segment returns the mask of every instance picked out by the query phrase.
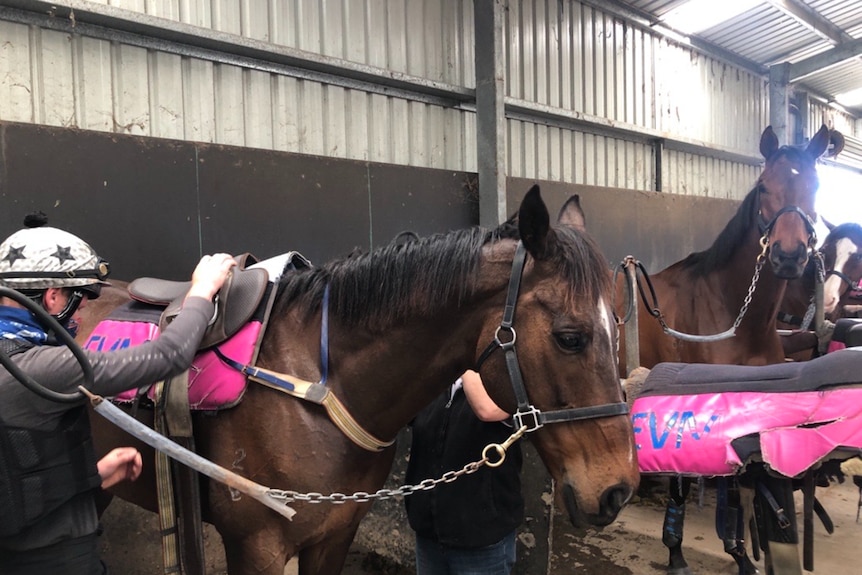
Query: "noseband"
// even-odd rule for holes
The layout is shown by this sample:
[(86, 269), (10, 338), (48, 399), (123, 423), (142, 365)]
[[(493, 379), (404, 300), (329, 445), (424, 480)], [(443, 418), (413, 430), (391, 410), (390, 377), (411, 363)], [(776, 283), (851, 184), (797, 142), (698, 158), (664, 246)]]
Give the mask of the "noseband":
[[(550, 411), (542, 411), (530, 404), (525, 388), (515, 348), (517, 338), (513, 323), (522, 275), (526, 259), (526, 249), (519, 240), (513, 262), (502, 322), (496, 330), (493, 339), (482, 353), (475, 368), (477, 372), (492, 353), (499, 348), (504, 350), (506, 364), (518, 406), (517, 410), (513, 417), (513, 428), (518, 430), (525, 426), (528, 433), (548, 424), (625, 415), (629, 413), (628, 405), (622, 402)], [(502, 341), (500, 336), (506, 333), (510, 335), (507, 342)]]
[(763, 217), (761, 212), (758, 212), (758, 224), (763, 238), (768, 238), (779, 217), (786, 213), (797, 213), (802, 219), (809, 237), (808, 243), (808, 247), (811, 248), (817, 244), (817, 238), (814, 223), (809, 215), (805, 213), (802, 209), (795, 205), (793, 206), (786, 206), (779, 210), (768, 224)]

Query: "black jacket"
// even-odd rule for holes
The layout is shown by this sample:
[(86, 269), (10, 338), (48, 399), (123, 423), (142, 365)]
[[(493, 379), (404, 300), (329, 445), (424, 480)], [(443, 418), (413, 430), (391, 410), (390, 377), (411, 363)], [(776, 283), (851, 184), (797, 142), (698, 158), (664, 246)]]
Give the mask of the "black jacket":
[[(417, 492), (406, 497), (405, 502), (410, 525), (418, 535), (451, 547), (476, 548), (494, 544), (521, 524), (524, 517), (524, 502), (521, 493), (520, 475), (522, 456), (519, 442), (508, 449), (504, 463), (498, 468), (483, 466), (475, 473), (463, 475), (453, 482), (440, 484), (432, 490)], [(423, 410), (415, 419), (412, 428), (412, 444), (406, 479), (407, 484), (415, 484), (425, 479), (438, 479), (444, 472), (461, 470), (467, 463), (481, 460), (483, 448), (490, 443), (502, 443), (512, 432), (512, 428), (500, 422), (483, 422), (476, 417), (469, 405), (463, 390), (458, 389), (450, 402), (448, 391)]]

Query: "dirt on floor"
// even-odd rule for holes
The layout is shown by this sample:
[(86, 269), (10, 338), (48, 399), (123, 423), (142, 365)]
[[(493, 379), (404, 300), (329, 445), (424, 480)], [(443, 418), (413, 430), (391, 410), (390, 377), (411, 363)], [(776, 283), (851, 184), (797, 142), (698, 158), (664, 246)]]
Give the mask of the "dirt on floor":
[[(527, 574), (584, 575), (659, 575), (665, 573), (667, 552), (659, 539), (664, 511), (663, 497), (666, 492), (659, 483), (637, 498), (623, 511), (615, 523), (600, 531), (573, 529), (565, 518), (556, 511), (550, 530), (550, 558), (546, 559), (547, 568), (532, 566)], [(390, 501), (390, 509), (373, 509), (363, 522), (346, 563), (342, 575), (416, 575), (412, 560), (412, 532), (404, 519), (392, 518), (402, 501)], [(102, 553), (115, 575), (157, 575), (161, 569), (156, 516), (121, 501), (114, 501), (104, 517), (105, 533), (102, 538)], [(835, 532), (830, 536), (819, 522), (815, 526), (814, 574), (855, 574), (862, 559), (862, 523), (855, 522), (859, 492), (850, 480), (819, 489), (817, 495), (835, 524)], [(696, 575), (737, 575), (735, 563), (724, 552), (714, 530), (715, 497), (712, 488), (700, 493), (693, 489), (686, 515), (684, 550), (689, 564)], [(216, 531), (207, 525), (205, 542), (208, 574), (221, 575), (226, 573), (220, 539)], [(297, 573), (294, 562), (286, 568), (285, 575)], [(761, 557), (758, 566), (765, 573)]]

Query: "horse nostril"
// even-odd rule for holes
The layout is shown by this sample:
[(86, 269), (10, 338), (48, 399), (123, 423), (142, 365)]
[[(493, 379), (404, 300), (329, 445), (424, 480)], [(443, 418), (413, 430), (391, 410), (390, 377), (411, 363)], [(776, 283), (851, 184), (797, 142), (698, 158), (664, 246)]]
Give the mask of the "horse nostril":
[(633, 493), (633, 489), (629, 486), (623, 484), (619, 484), (606, 490), (602, 497), (602, 504), (605, 514), (615, 517), (630, 499)]

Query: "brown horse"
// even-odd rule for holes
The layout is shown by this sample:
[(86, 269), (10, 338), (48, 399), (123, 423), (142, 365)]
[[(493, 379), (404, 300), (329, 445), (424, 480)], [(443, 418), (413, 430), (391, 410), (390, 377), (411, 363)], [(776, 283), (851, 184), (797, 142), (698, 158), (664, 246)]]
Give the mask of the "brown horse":
[[(655, 297), (647, 311), (643, 300), (650, 296), (641, 297), (639, 331), (640, 365), (649, 368), (660, 362), (669, 362), (762, 365), (784, 361), (784, 353), (776, 328), (776, 318), (787, 280), (802, 276), (814, 241), (815, 197), (819, 183), (815, 163), (831, 143), (829, 130), (824, 125), (804, 149), (780, 145), (771, 127), (767, 127), (761, 136), (760, 150), (767, 162), (755, 185), (711, 247), (670, 266), (649, 278)], [(687, 575), (691, 574), (681, 549), (685, 502), (691, 479), (673, 477), (663, 533), (663, 542), (669, 549), (668, 574)], [(725, 540), (726, 549), (748, 573), (754, 573), (754, 566), (735, 541)], [(624, 301), (625, 287), (620, 280), (617, 287), (619, 301)], [(625, 348), (621, 344), (620, 359), (625, 358)], [(656, 315), (661, 321), (654, 321), (648, 314)]]
[[(258, 367), (312, 381), (321, 380), (321, 319), (328, 312), (328, 386), (365, 430), (381, 440), (392, 440), (414, 415), (468, 368), (478, 368), (491, 397), (503, 408), (519, 414), (559, 489), (570, 518), (576, 525), (607, 525), (615, 519), (639, 482), (632, 432), (617, 375), (610, 283), (601, 253), (588, 237), (567, 224), (551, 227), (547, 209), (536, 186), (523, 198), (516, 225), (509, 223), (491, 231), (476, 227), (389, 246), (283, 276), (258, 358)], [(302, 493), (374, 493), (382, 487), (390, 469), (395, 448), (374, 452), (358, 447), (333, 424), (320, 406), (282, 395), (269, 388), (250, 383), (240, 404), (215, 416), (194, 416), (196, 450), (204, 457), (265, 486)], [(359, 523), (371, 504), (352, 500), (340, 505), (293, 501), (296, 515), (291, 522), (252, 499), (238, 496), (220, 483), (203, 480), (203, 519), (216, 526), (224, 542), (229, 573), (281, 575), (287, 560), (298, 553), (301, 575), (339, 573)], [(119, 496), (155, 511), (152, 450), (147, 450), (143, 480), (117, 488)], [(94, 432), (100, 452), (132, 440), (112, 425), (95, 417)], [(108, 297), (88, 305), (88, 325), (109, 312)], [(327, 312), (323, 294), (330, 293)]]
[(819, 343), (817, 334), (813, 332), (814, 299), (815, 289), (818, 273), (823, 284), (823, 311), (825, 319), (834, 322), (845, 315), (844, 306), (850, 302), (851, 289), (862, 279), (862, 226), (855, 223), (846, 223), (838, 226), (831, 226), (830, 231), (819, 248), (822, 261), (822, 270), (818, 270), (817, 258), (810, 259), (801, 278), (788, 282), (780, 308), (777, 325), (780, 330), (789, 331), (782, 338), (786, 356), (798, 360), (806, 360), (817, 355)]

